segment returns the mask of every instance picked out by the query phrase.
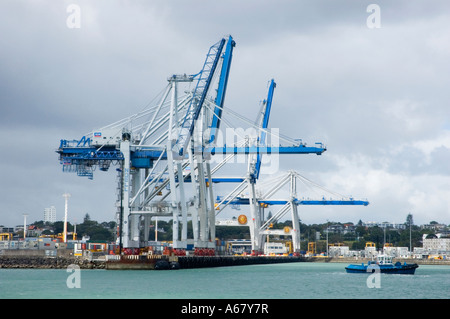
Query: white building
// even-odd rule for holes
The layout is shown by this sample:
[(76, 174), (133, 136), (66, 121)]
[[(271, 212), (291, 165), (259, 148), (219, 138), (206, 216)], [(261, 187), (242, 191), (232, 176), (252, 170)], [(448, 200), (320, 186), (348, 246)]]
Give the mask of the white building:
[(288, 253), (288, 250), (284, 243), (271, 242), (267, 243), (267, 241), (264, 245), (264, 254), (267, 255), (276, 254), (274, 255), (279, 255)]
[(427, 238), (423, 239), (423, 249), (428, 252), (435, 253), (450, 252), (450, 238), (434, 238), (426, 239)]
[(47, 222), (52, 223), (56, 222), (56, 210), (55, 206), (50, 206), (52, 207), (46, 208), (44, 210), (44, 222)]
[(330, 245), (328, 249), (329, 249), (329, 253), (328, 251), (330, 257), (337, 257), (341, 256), (345, 257), (349, 257), (349, 251), (350, 253), (349, 246), (336, 246)]
[(383, 249), (385, 254), (392, 257), (405, 258), (411, 257), (410, 256), (410, 255), (408, 247), (396, 247), (388, 246)]
[(390, 229), (406, 229), (405, 223), (401, 223), (383, 222), (368, 221), (368, 222), (363, 223), (362, 225), (366, 227), (373, 227), (377, 226), (381, 228)]
[(366, 245), (364, 252), (364, 256), (367, 258), (372, 258), (378, 255), (378, 251), (377, 251), (375, 243), (371, 242), (367, 242)]

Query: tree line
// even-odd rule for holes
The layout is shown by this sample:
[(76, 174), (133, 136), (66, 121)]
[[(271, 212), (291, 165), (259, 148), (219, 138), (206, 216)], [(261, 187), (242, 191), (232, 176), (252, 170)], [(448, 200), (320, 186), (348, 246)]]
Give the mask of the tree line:
[[(367, 227), (360, 221), (355, 225), (354, 231), (343, 233), (336, 233), (328, 232), (328, 244), (344, 243), (354, 250), (363, 250), (367, 242), (374, 242), (377, 248), (382, 248), (385, 243), (389, 243), (394, 246), (405, 247), (417, 247), (422, 246), (422, 241), (423, 235), (432, 235), (435, 231), (428, 229), (422, 229), (418, 226), (412, 224), (412, 217), (408, 216), (405, 229), (401, 229), (385, 228), (377, 226)], [(116, 239), (117, 224), (113, 221), (100, 223), (91, 219), (88, 213), (86, 214), (82, 223), (76, 224), (76, 232), (79, 240), (84, 236), (89, 236), (91, 241), (106, 241), (111, 242)], [(321, 224), (314, 224), (308, 225), (300, 222), (300, 230), (302, 247), (307, 247), (307, 242), (316, 242), (318, 249), (325, 251), (327, 247), (321, 247), (326, 245), (327, 230), (330, 225), (344, 225), (343, 223), (335, 222), (329, 222)], [(249, 227), (243, 226), (216, 226), (216, 236), (219, 240), (242, 239), (250, 239)], [(158, 220), (158, 228), (157, 239), (160, 241), (172, 241), (172, 220)], [(47, 235), (62, 233), (64, 225), (63, 221), (59, 221), (50, 224), (39, 221), (32, 224), (43, 230), (42, 234)], [(281, 229), (292, 226), (292, 222), (289, 220), (272, 224), (272, 229)], [(152, 241), (155, 240), (155, 221), (151, 221), (148, 240)], [(275, 240), (289, 240), (290, 236), (280, 236), (272, 238)], [(192, 238), (192, 229), (191, 222), (189, 222), (188, 229), (188, 237)], [(68, 232), (74, 232), (75, 225), (68, 223)]]
[[(84, 236), (88, 236), (93, 241), (114, 241), (115, 239), (116, 222), (113, 221), (100, 223), (91, 219), (89, 214), (86, 214), (84, 218), (82, 223), (74, 225), (69, 222), (67, 224), (67, 230), (69, 233), (75, 231), (77, 235), (77, 239), (80, 239)], [(64, 221), (57, 221), (53, 223), (45, 222), (41, 220), (33, 223), (32, 225), (36, 226), (38, 228), (43, 229), (42, 235), (56, 235), (63, 232), (64, 228)]]

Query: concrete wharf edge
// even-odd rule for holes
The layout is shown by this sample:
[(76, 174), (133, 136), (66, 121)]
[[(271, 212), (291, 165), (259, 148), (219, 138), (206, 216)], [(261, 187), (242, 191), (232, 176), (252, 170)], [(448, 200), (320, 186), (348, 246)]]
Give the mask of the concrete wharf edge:
[[(214, 267), (233, 266), (300, 262), (322, 262), (355, 264), (366, 263), (371, 259), (365, 258), (341, 258), (319, 257), (268, 256), (180, 256), (175, 258), (165, 259), (169, 262), (178, 262), (180, 269), (203, 268)], [(0, 256), (0, 268), (21, 268), (62, 269), (66, 269), (71, 265), (76, 265), (83, 269), (154, 269), (156, 260), (152, 260), (148, 261), (138, 260), (134, 262), (106, 262), (103, 260), (89, 260), (73, 257), (55, 257), (33, 256), (13, 256)], [(450, 266), (450, 260), (422, 259), (407, 259), (395, 258), (394, 262), (399, 261), (409, 263), (416, 263), (420, 265), (446, 265)]]
[(197, 256), (182, 256), (177, 258), (181, 269), (196, 268), (214, 267), (233, 266), (248, 265), (263, 264), (286, 263), (297, 262), (308, 262), (307, 258), (303, 257), (287, 256)]

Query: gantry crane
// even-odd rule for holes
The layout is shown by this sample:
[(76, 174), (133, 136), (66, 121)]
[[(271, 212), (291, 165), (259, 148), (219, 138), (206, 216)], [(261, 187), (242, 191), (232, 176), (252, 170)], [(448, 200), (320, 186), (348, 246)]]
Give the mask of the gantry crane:
[[(256, 185), (261, 169), (261, 158), (264, 153), (258, 153), (249, 155), (247, 175), (246, 178), (239, 179), (235, 178), (229, 180), (241, 183), (226, 196), (218, 196), (216, 202), (216, 209), (218, 214), (231, 204), (233, 206), (248, 205), (250, 218), (247, 217), (232, 221), (218, 221), (217, 225), (237, 226), (244, 225), (249, 226), (252, 245), (252, 254), (260, 254), (263, 250), (263, 236), (268, 235), (285, 235), (292, 236), (292, 242), (294, 254), (300, 253), (300, 228), (297, 205), (362, 205), (367, 206), (370, 202), (363, 200), (356, 200), (353, 198), (339, 195), (340, 199), (336, 200), (316, 199), (298, 200), (296, 183), (298, 178), (304, 183), (313, 184), (323, 189), (325, 189), (302, 176), (298, 173), (294, 171), (290, 171), (279, 181), (272, 186), (262, 197), (258, 197), (256, 193)], [(257, 126), (259, 134), (256, 140), (256, 147), (264, 147), (272, 103), (274, 91), (276, 84), (273, 79), (270, 82), (267, 99), (263, 101), (262, 109), (259, 115), (259, 120)], [(291, 212), (292, 224), (292, 228), (281, 230), (272, 230), (269, 226), (276, 222), (285, 215), (289, 211)], [(261, 209), (270, 205), (283, 205), (281, 209), (263, 224), (261, 217)], [(282, 200), (269, 198), (287, 184), (291, 185), (288, 199)], [(243, 197), (240, 195), (247, 192), (249, 196)]]
[[(330, 191), (306, 178), (295, 171), (291, 170), (271, 183), (271, 187), (261, 195), (256, 197), (256, 203), (255, 208), (259, 216), (262, 215), (261, 210), (270, 206), (282, 206), (278, 211), (265, 221), (257, 225), (258, 227), (250, 225), (247, 218), (242, 220), (217, 222), (217, 225), (240, 226), (249, 226), (252, 239), (252, 251), (257, 254), (263, 250), (262, 243), (263, 245), (262, 237), (268, 235), (279, 235), (292, 236), (293, 253), (297, 255), (300, 251), (300, 228), (298, 210), (298, 206), (303, 205), (313, 205), (318, 206), (322, 205), (357, 206), (365, 206), (369, 205), (369, 201), (356, 199), (350, 196), (346, 196)], [(249, 189), (245, 188), (231, 197), (217, 197), (216, 206), (219, 212), (229, 205), (239, 206), (242, 205), (248, 205), (253, 206), (249, 196), (241, 196)], [(303, 198), (299, 199), (297, 193), (297, 182), (300, 181), (309, 187), (314, 187), (319, 188), (327, 194), (332, 194), (337, 197), (336, 199), (321, 197), (323, 198)], [(278, 221), (289, 212), (291, 213), (292, 225), (289, 229), (277, 230), (273, 230), (270, 226)], [(284, 194), (280, 199), (272, 197), (286, 185), (290, 186), (288, 195)], [(252, 238), (257, 236), (259, 240)]]
[[(171, 217), (173, 224), (173, 246), (178, 254), (184, 254), (189, 242), (196, 248), (208, 248), (213, 250), (215, 245), (215, 206), (213, 183), (225, 182), (226, 179), (212, 177), (227, 162), (226, 158), (215, 167), (211, 169), (211, 158), (219, 154), (228, 156), (243, 154), (251, 156), (252, 172), (242, 181), (249, 185), (254, 185), (259, 174), (261, 154), (321, 154), (327, 149), (320, 143), (313, 147), (300, 143), (286, 146), (274, 145), (264, 146), (266, 132), (254, 143), (217, 145), (216, 138), (220, 124), (223, 119), (224, 103), (235, 41), (229, 36), (212, 45), (208, 52), (201, 71), (195, 75), (179, 74), (171, 75), (158, 103), (126, 118), (93, 131), (77, 140), (62, 140), (57, 151), (64, 172), (72, 172), (93, 179), (94, 170), (108, 171), (111, 165), (118, 166), (118, 198), (117, 203), (118, 243), (125, 253), (135, 253), (139, 248), (147, 245), (150, 218), (157, 216)], [(262, 118), (260, 129), (267, 127), (268, 116)], [(188, 221), (192, 222), (192, 238), (188, 238)], [(193, 82), (195, 87), (191, 89)]]

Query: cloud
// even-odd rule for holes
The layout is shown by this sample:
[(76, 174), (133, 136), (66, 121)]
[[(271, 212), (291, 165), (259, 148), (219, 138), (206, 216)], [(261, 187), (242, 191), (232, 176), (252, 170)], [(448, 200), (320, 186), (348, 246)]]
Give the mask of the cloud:
[[(410, 211), (417, 221), (428, 222), (431, 217), (439, 222), (450, 223), (447, 183), (450, 157), (448, 67), (450, 6), (447, 1), (433, 1), (433, 5), (416, 1), (378, 1), (381, 11), (381, 29), (369, 29), (366, 24), (368, 1), (229, 1), (220, 3), (196, 0), (186, 1), (94, 1), (80, 0), (55, 2), (42, 0), (1, 2), (0, 10), (0, 125), (2, 156), (0, 160), (1, 188), (5, 198), (0, 205), (0, 223), (8, 225), (22, 222), (22, 212), (30, 213), (30, 219), (40, 219), (44, 208), (53, 205), (63, 212), (63, 192), (73, 192), (70, 202), (74, 215), (81, 216), (88, 211), (93, 219), (110, 221), (114, 218), (115, 176), (113, 171), (103, 174), (97, 171), (93, 181), (62, 173), (55, 151), (61, 139), (77, 139), (86, 133), (142, 110), (165, 86), (167, 76), (174, 73), (197, 73), (201, 68), (207, 49), (224, 35), (232, 34), (237, 43), (234, 54), (225, 106), (255, 120), (260, 103), (267, 95), (267, 83), (273, 77), (277, 83), (269, 125), (289, 137), (302, 139), (306, 143), (324, 142), (328, 150), (323, 155), (287, 156), (280, 159), (280, 171), (293, 169), (334, 191), (369, 199), (371, 206), (352, 209), (344, 207), (302, 207), (303, 219), (318, 222), (332, 220), (387, 219), (402, 222)], [(66, 24), (68, 4), (79, 4), (81, 11), (81, 29), (69, 29)]]

